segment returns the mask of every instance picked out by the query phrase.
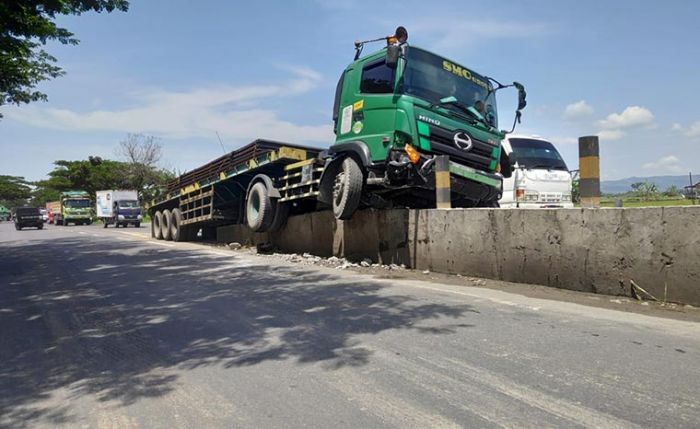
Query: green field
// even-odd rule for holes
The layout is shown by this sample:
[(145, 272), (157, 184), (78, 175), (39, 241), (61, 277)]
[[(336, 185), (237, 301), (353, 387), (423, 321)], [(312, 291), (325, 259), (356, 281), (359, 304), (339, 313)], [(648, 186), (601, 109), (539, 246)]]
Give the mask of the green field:
[[(677, 206), (687, 206), (698, 205), (697, 200), (674, 198), (650, 200), (645, 201), (638, 198), (630, 197), (622, 197), (623, 207), (654, 207)], [(601, 207), (615, 207), (615, 202), (616, 198), (604, 197), (601, 200)], [(580, 203), (575, 205), (579, 208)]]
[[(685, 199), (681, 199), (679, 200), (660, 200), (640, 201), (636, 200), (628, 201), (623, 200), (623, 207), (649, 207), (672, 206), (685, 206), (696, 205), (693, 200)], [(615, 207), (615, 203), (614, 200), (606, 200), (601, 202), (601, 207)]]

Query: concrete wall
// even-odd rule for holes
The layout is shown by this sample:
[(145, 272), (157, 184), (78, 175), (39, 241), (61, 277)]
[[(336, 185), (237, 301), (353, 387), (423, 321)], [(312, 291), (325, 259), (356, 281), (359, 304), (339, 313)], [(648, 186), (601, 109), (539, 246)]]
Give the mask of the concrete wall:
[(361, 211), (349, 221), (335, 222), (331, 212), (321, 212), (292, 217), (284, 230), (273, 236), (257, 234), (253, 236), (240, 226), (219, 228), (222, 241), (246, 242), (245, 233), (250, 244), (269, 240), (283, 251), (300, 253), (307, 252), (323, 256), (344, 256), (355, 260), (365, 258), (384, 263), (403, 263), (418, 269), (461, 274), (517, 282), (538, 284), (581, 291), (620, 295), (630, 295), (630, 279), (660, 299), (666, 294), (666, 300), (700, 305), (700, 207), (516, 210), (482, 209)]

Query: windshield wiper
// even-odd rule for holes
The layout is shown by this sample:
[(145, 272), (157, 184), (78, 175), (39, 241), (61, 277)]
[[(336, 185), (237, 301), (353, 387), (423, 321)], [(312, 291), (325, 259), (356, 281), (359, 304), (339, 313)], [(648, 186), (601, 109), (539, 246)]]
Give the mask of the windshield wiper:
[(463, 104), (458, 101), (456, 97), (452, 96), (441, 98), (439, 104), (442, 105), (452, 105), (456, 107), (461, 111), (465, 113), (471, 117), (474, 121), (479, 122), (484, 125), (489, 129), (493, 128), (486, 120), (482, 115), (474, 111), (470, 107)]

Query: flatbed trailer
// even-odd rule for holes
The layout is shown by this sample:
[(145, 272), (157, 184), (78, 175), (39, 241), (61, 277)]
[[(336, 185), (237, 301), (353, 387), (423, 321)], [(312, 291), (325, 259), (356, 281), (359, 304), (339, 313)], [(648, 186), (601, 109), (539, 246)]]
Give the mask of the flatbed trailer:
[(320, 158), (322, 149), (275, 141), (259, 139), (180, 176), (168, 184), (165, 195), (161, 199), (153, 201), (147, 207), (152, 219), (152, 238), (180, 241), (193, 241), (201, 229), (203, 239), (215, 238), (215, 227), (228, 224), (243, 223), (251, 213), (246, 213), (247, 197), (255, 183), (263, 183), (275, 207), (258, 207), (276, 212), (274, 222), (268, 229), (275, 229), (281, 227), (290, 211), (307, 211), (316, 209), (320, 178), (324, 168), (324, 161)]

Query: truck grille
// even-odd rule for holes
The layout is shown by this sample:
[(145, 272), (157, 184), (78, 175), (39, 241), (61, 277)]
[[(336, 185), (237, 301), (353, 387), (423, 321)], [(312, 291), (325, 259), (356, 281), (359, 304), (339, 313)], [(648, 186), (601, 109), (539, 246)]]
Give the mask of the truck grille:
[(494, 150), (497, 146), (483, 141), (472, 138), (473, 146), (468, 152), (455, 146), (454, 141), (454, 136), (457, 131), (449, 131), (443, 128), (431, 125), (430, 128), (430, 141), (433, 153), (441, 155), (448, 155), (450, 159), (464, 165), (480, 170), (487, 171), (491, 171), (496, 167), (492, 165)]

